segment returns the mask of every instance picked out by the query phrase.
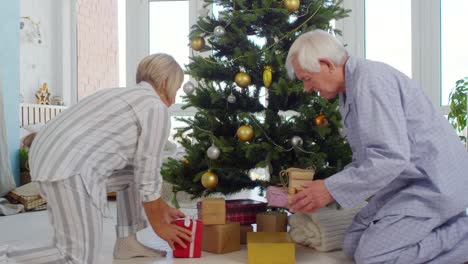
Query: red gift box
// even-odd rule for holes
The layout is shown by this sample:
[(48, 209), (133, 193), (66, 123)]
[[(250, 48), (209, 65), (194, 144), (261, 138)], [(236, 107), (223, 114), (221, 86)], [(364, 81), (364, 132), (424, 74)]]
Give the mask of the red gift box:
[[(226, 206), (226, 222), (238, 222), (242, 225), (248, 224), (252, 224), (256, 222), (256, 214), (262, 212), (266, 212), (267, 203), (249, 199), (235, 199), (231, 200), (225, 200)], [(201, 216), (201, 202), (198, 202), (197, 205), (199, 217)]]
[(201, 258), (202, 238), (203, 228), (203, 224), (201, 220), (196, 220), (188, 218), (180, 218), (182, 219), (177, 219), (173, 222), (177, 225), (189, 229), (192, 233), (192, 242), (184, 241), (187, 247), (185, 248), (176, 243), (174, 244), (175, 248), (173, 252), (173, 256), (179, 258)]

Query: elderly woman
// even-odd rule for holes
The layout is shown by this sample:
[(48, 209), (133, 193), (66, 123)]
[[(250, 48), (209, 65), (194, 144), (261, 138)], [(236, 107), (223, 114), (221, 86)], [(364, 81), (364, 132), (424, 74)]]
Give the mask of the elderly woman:
[(339, 96), (340, 112), (344, 122), (345, 132), (353, 153), (353, 161), (342, 171), (324, 180), (309, 182), (304, 190), (293, 197), (290, 209), (294, 211), (313, 212), (334, 200), (346, 208), (352, 208), (368, 198), (370, 202), (355, 218), (344, 240), (343, 251), (358, 263), (462, 263), (468, 260), (468, 218), (465, 211), (468, 206), (468, 155), (452, 127), (427, 98), (418, 85), (405, 75), (386, 64), (349, 56), (341, 43), (327, 32), (316, 30), (302, 35), (294, 42), (289, 51), (286, 64), (291, 76), (295, 76), (304, 83), (304, 90), (319, 92), (322, 97), (329, 99)]
[(157, 256), (166, 253), (145, 247), (137, 241), (135, 233), (146, 226), (145, 214), (153, 230), (173, 248), (175, 242), (185, 247), (183, 240), (190, 241), (190, 231), (171, 223), (174, 218), (183, 217), (183, 213), (167, 205), (160, 197), (162, 179), (159, 172), (161, 163), (161, 153), (169, 134), (170, 122), (168, 107), (174, 103), (176, 94), (183, 80), (183, 70), (171, 56), (164, 54), (155, 54), (145, 57), (140, 63), (137, 70), (137, 86), (129, 89), (106, 89), (84, 99), (54, 119), (38, 134), (31, 147), (30, 162), (32, 179), (38, 182), (42, 193), (47, 200), (50, 220), (54, 230), (54, 244), (48, 247), (9, 253), (8, 257), (28, 263), (73, 263), (88, 264), (97, 263), (103, 239), (102, 225), (107, 201), (106, 196), (108, 191), (117, 191), (117, 239), (114, 250), (114, 258), (124, 259), (139, 256)]

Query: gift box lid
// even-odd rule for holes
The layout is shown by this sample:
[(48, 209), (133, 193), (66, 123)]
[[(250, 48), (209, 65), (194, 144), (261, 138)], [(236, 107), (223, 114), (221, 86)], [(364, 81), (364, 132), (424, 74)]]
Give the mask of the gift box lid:
[(294, 243), (290, 236), (287, 232), (250, 232), (248, 233), (247, 234), (247, 243), (264, 244), (268, 244), (272, 243), (276, 244), (281, 243)]
[[(226, 207), (226, 209), (230, 210), (243, 209), (241, 210), (255, 208), (261, 207), (259, 208), (266, 207), (268, 203), (250, 199), (233, 199), (231, 200), (227, 200), (225, 201)], [(201, 202), (197, 202), (197, 208), (200, 209), (201, 207)]]
[(250, 199), (233, 199), (231, 200), (226, 200), (226, 207), (227, 209), (246, 208), (267, 207), (267, 203)]

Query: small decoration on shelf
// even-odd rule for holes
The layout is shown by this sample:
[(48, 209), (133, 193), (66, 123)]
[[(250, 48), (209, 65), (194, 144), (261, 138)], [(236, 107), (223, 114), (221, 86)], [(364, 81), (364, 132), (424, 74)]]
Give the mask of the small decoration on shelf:
[(207, 189), (211, 189), (215, 188), (218, 183), (218, 176), (214, 173), (210, 171), (206, 171), (202, 176), (201, 181), (202, 185)]
[(196, 36), (191, 39), (190, 44), (191, 48), (196, 51), (201, 51), (205, 46), (205, 41), (203, 37), (199, 36)]
[(268, 88), (269, 88), (272, 82), (272, 67), (268, 65), (266, 66), (265, 66), (263, 74), (263, 82), (265, 87)]
[(35, 95), (37, 99), (37, 104), (48, 105), (50, 104), (50, 94), (48, 90), (47, 83), (44, 83), (42, 86)]
[(239, 72), (235, 75), (235, 79), (234, 80), (237, 85), (242, 88), (246, 88), (250, 85), (251, 81), (251, 77), (247, 73), (243, 72)]
[(53, 96), (51, 101), (51, 105), (63, 106), (64, 104), (63, 100), (61, 96)]
[(251, 126), (247, 125), (243, 125), (239, 127), (236, 134), (240, 141), (246, 142), (252, 139), (254, 134), (253, 128)]
[(20, 28), (21, 40), (29, 43), (36, 44), (42, 44), (42, 36), (40, 28), (40, 22), (37, 22), (30, 18), (31, 17), (25, 16), (27, 17), (20, 17)]

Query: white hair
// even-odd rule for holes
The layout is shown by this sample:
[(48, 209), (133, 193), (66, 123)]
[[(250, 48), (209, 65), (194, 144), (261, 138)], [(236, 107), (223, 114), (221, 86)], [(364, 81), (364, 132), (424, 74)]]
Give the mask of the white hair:
[(316, 29), (303, 34), (296, 39), (290, 47), (286, 61), (286, 67), (288, 74), (291, 79), (295, 79), (295, 75), (293, 66), (293, 62), (297, 63), (303, 70), (311, 72), (320, 72), (320, 66), (319, 59), (324, 58), (330, 59), (335, 65), (339, 65), (344, 61), (348, 54), (344, 47), (335, 37), (323, 30)]

